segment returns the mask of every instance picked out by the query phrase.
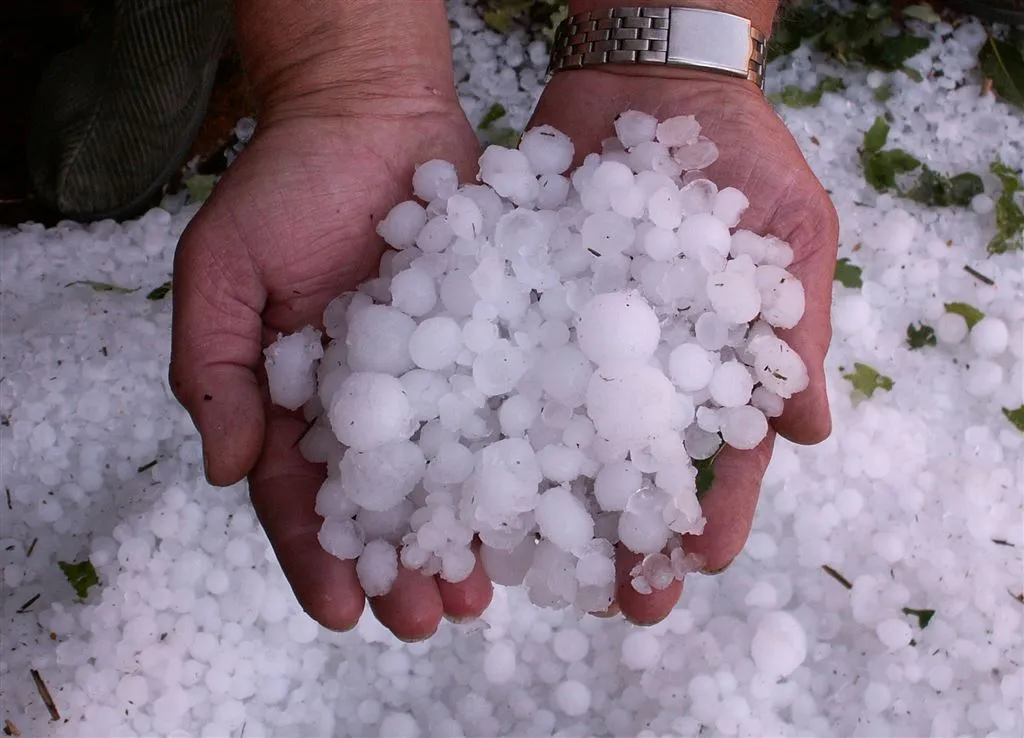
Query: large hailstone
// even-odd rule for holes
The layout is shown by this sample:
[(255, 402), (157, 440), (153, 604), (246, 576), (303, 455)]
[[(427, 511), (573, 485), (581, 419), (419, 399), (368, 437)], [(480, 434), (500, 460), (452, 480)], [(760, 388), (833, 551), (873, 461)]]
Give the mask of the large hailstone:
[(623, 362), (644, 362), (652, 356), (658, 345), (661, 333), (657, 315), (638, 291), (625, 291), (598, 295), (590, 300), (580, 314), (577, 325), (580, 347), (587, 358), (599, 366)]
[(343, 381), (334, 396), (334, 403), (329, 409), (329, 417), (332, 429), (341, 443), (357, 451), (367, 451), (390, 442), (408, 439), (414, 430), (414, 415), (412, 406), (400, 380), (387, 374), (358, 372), (350, 375)]

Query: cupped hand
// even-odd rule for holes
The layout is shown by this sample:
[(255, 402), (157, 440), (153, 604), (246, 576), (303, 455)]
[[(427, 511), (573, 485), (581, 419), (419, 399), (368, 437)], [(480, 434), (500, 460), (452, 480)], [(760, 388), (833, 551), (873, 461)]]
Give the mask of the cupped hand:
[[(263, 120), (253, 140), (225, 176), (181, 238), (175, 261), (171, 382), (175, 394), (191, 414), (201, 434), (207, 477), (213, 484), (228, 485), (248, 476), (253, 505), (299, 602), (312, 617), (328, 628), (343, 630), (356, 625), (365, 604), (352, 561), (341, 561), (324, 552), (316, 538), (322, 520), (314, 511), (316, 494), (326, 474), (326, 466), (305, 461), (296, 445), (307, 425), (301, 415), (271, 405), (262, 368), (264, 348), (280, 334), (321, 325), (323, 309), (334, 297), (355, 287), (375, 269), (384, 246), (374, 228), (394, 204), (411, 196), (410, 180), (415, 166), (436, 157), (455, 163), (463, 180), (473, 179), (479, 145), (453, 93), (429, 90), (422, 101), (405, 99), (392, 111), (386, 102), (375, 101), (370, 112), (318, 115), (309, 107)], [(443, 613), (455, 620), (478, 616), (491, 600), (491, 585), (479, 563), (469, 579), (457, 585), (402, 569), (390, 594), (369, 601), (376, 617), (403, 640), (417, 640), (433, 634)]]
[[(643, 69), (607, 67), (601, 70), (577, 70), (555, 74), (542, 96), (529, 126), (549, 124), (571, 136), (576, 145), (577, 163), (588, 152), (601, 150), (601, 141), (614, 135), (612, 121), (621, 112), (632, 109), (650, 113), (661, 120), (678, 115), (695, 115), (704, 133), (717, 144), (721, 158), (706, 171), (719, 187), (734, 186), (746, 194), (751, 204), (738, 227), (782, 238), (793, 247), (795, 260), (788, 269), (802, 281), (806, 294), (806, 314), (792, 330), (777, 332), (801, 355), (809, 371), (810, 387), (787, 401), (782, 416), (774, 420), (768, 436), (757, 448), (745, 452), (725, 447), (716, 459), (714, 484), (701, 501), (707, 522), (703, 535), (684, 539), (684, 549), (704, 557), (706, 573), (720, 572), (741, 552), (749, 533), (764, 473), (770, 459), (776, 432), (795, 443), (810, 444), (824, 440), (832, 430), (822, 364), (831, 338), (830, 312), (832, 284), (838, 240), (838, 220), (830, 199), (810, 169), (791, 135), (758, 89), (750, 82), (702, 72), (648, 75)], [(628, 572), (641, 557), (619, 548), (617, 605), (632, 622), (647, 624), (662, 620), (676, 604), (683, 588), (680, 582), (644, 597), (633, 589)]]

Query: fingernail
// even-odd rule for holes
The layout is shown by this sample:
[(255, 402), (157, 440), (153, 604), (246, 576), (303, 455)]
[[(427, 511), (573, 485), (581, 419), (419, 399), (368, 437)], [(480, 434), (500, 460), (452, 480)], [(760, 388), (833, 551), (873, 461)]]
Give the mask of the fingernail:
[(396, 638), (404, 643), (409, 644), (413, 644), (425, 641), (432, 637), (433, 633), (422, 637), (414, 638), (405, 638), (396, 635)]
[(734, 558), (728, 561), (722, 566), (718, 568), (714, 569), (703, 569), (701, 573), (712, 576), (721, 574), (727, 570), (732, 564), (735, 560), (735, 556)]
[(464, 625), (472, 622), (478, 619), (478, 616), (471, 615), (463, 617), (457, 617), (443, 612), (443, 617), (450, 622), (456, 625)]

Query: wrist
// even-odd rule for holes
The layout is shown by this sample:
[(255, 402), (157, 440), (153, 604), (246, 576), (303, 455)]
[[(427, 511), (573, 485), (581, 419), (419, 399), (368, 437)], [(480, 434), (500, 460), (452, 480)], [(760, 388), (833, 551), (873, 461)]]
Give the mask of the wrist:
[(253, 92), (262, 117), (375, 113), (394, 114), (423, 112), (458, 100), (454, 90), (449, 28), (443, 0), (395, 3), (388, 0), (361, 0), (357, 3), (340, 0), (330, 3), (297, 3), (292, 0), (236, 0), (236, 20), (239, 42)]
[(602, 10), (626, 5), (636, 7), (654, 6), (659, 7), (679, 6), (718, 11), (732, 14), (748, 19), (755, 28), (766, 36), (770, 35), (772, 24), (779, 5), (779, 0), (569, 0), (569, 15), (596, 10)]

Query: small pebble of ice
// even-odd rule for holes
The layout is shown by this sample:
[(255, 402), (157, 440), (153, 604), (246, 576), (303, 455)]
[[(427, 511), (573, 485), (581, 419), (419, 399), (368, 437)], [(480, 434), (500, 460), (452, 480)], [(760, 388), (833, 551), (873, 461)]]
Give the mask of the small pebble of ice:
[(807, 637), (804, 628), (790, 613), (783, 611), (774, 611), (765, 614), (758, 623), (751, 644), (751, 656), (758, 671), (770, 677), (787, 677), (805, 661), (807, 654)]
[(390, 591), (398, 573), (398, 558), (394, 546), (385, 540), (374, 540), (367, 543), (356, 564), (356, 573), (361, 587), (368, 597), (372, 597), (384, 595)]
[(277, 341), (265, 349), (265, 363), (271, 400), (276, 404), (291, 410), (296, 410), (313, 397), (316, 389), (315, 371), (317, 362), (324, 354), (321, 338), (321, 332), (307, 326), (299, 332), (285, 336), (279, 335)]
[(515, 647), (508, 640), (500, 640), (491, 644), (488, 648), (484, 658), (483, 670), (485, 679), (492, 684), (504, 684), (511, 680), (515, 674), (517, 659)]

